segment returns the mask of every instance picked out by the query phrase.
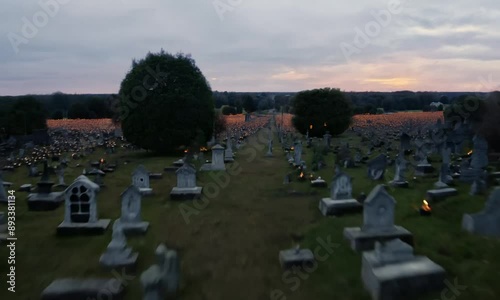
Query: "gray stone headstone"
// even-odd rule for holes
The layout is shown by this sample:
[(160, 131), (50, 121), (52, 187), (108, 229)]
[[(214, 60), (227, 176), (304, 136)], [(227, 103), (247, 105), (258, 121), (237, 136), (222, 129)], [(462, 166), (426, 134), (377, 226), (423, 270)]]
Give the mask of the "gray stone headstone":
[(500, 187), (496, 187), (490, 195), (486, 203), (485, 208), (481, 212), (474, 214), (464, 214), (462, 221), (462, 228), (471, 233), (480, 235), (500, 238)]

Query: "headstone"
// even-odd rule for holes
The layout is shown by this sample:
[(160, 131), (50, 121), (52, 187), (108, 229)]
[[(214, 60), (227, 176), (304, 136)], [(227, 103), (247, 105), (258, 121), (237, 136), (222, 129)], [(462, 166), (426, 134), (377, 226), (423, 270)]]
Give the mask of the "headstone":
[(131, 248), (127, 247), (127, 243), (125, 235), (123, 230), (122, 223), (115, 221), (113, 225), (113, 229), (112, 238), (111, 242), (107, 246), (106, 252), (101, 255), (99, 262), (101, 266), (106, 269), (119, 269), (127, 271), (134, 270), (137, 262), (138, 253), (133, 253)]
[(298, 245), (296, 248), (284, 250), (280, 251), (279, 256), (280, 265), (284, 269), (289, 269), (293, 267), (300, 267), (309, 268), (314, 265), (315, 261), (314, 255), (311, 250), (307, 249), (300, 249)]
[(462, 228), (467, 231), (471, 233), (483, 236), (493, 237), (500, 238), (500, 187), (496, 187), (492, 192), (489, 197), (485, 205), (485, 207), (481, 212), (474, 214), (464, 214), (462, 221)]
[(381, 154), (367, 164), (368, 168), (368, 177), (373, 180), (377, 181), (379, 180), (383, 180), (386, 166), (387, 166), (387, 159), (386, 155), (382, 154)]
[(353, 213), (360, 212), (363, 208), (362, 204), (352, 197), (352, 179), (349, 175), (339, 172), (335, 174), (332, 184), (330, 198), (325, 198), (321, 199), (319, 205), (319, 209), (324, 216), (333, 215), (337, 216), (342, 215), (348, 213)]
[(445, 286), (446, 273), (444, 269), (426, 257), (422, 256), (415, 256), (413, 253), (413, 248), (399, 239), (395, 239), (383, 242), (376, 242), (375, 246), (375, 250), (363, 252), (362, 257), (362, 279), (365, 289), (367, 289), (373, 299), (406, 299), (410, 294), (414, 297), (424, 295), (431, 291), (439, 291), (444, 290)]
[(138, 188), (142, 195), (148, 195), (152, 194), (153, 191), (150, 187), (149, 177), (149, 173), (143, 165), (139, 165), (132, 174), (132, 184), (136, 186)]
[(149, 226), (149, 222), (142, 221), (141, 214), (142, 195), (139, 189), (134, 185), (130, 185), (121, 195), (121, 218), (117, 221), (123, 229), (125, 235), (145, 234), (147, 231)]
[(228, 162), (229, 163), (234, 161), (234, 158), (232, 146), (232, 139), (229, 137), (228, 136), (226, 147), (224, 154), (224, 162)]
[(332, 136), (329, 132), (328, 130), (323, 137), (325, 144), (326, 147), (330, 148), (331, 146), (331, 140)]
[(393, 197), (389, 195), (385, 189), (384, 185), (377, 185), (371, 192), (363, 204), (363, 227), (357, 227), (344, 228), (344, 237), (351, 241), (351, 248), (356, 251), (364, 251), (373, 249), (376, 241), (390, 240), (395, 238), (399, 238), (413, 246), (413, 236), (409, 231), (402, 227), (394, 225), (394, 218), (396, 201)]
[(301, 165), (302, 163), (302, 145), (300, 142), (296, 142), (294, 145), (294, 161), (295, 165)]
[(105, 291), (105, 295), (110, 299), (114, 299), (118, 300), (123, 299), (125, 286), (126, 282), (116, 278), (110, 279), (83, 279), (66, 278), (62, 279), (58, 279), (52, 282), (42, 293), (41, 300), (64, 300), (71, 299), (77, 300), (98, 299), (103, 296), (103, 291)]
[(108, 227), (110, 223), (110, 219), (98, 219), (96, 193), (92, 186), (85, 180), (77, 180), (68, 187), (64, 193), (65, 201), (65, 210), (64, 221), (58, 226), (57, 231), (57, 235), (93, 234), (102, 234)]
[(177, 186), (173, 188), (170, 194), (170, 198), (173, 200), (190, 200), (200, 198), (202, 193), (202, 187), (196, 186), (196, 169), (191, 165), (186, 162), (183, 166), (176, 171), (177, 179)]
[(434, 202), (445, 199), (449, 197), (457, 195), (458, 193), (457, 189), (447, 187), (449, 188), (444, 188), (429, 190), (427, 192), (427, 198), (430, 202)]
[(214, 146), (213, 146), (211, 150), (212, 150), (212, 160), (211, 164), (203, 164), (200, 170), (203, 171), (222, 171), (226, 170), (224, 162), (224, 154), (225, 148), (218, 144)]
[(406, 178), (405, 172), (407, 171), (408, 162), (404, 157), (403, 153), (400, 153), (397, 158), (396, 161), (396, 170), (394, 179), (389, 183), (391, 186), (398, 187), (402, 187), (406, 188), (409, 184)]
[(167, 297), (174, 297), (178, 293), (180, 278), (180, 263), (176, 251), (167, 249), (166, 245), (160, 244), (155, 252), (157, 263), (142, 273), (140, 279), (144, 294), (143, 299), (153, 300), (164, 299)]

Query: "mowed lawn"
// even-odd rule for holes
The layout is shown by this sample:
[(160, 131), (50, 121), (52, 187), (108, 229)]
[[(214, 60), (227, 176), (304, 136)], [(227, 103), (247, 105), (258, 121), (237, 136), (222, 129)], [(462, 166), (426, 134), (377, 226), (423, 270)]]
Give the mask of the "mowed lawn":
[[(224, 172), (198, 173), (198, 185), (207, 188), (207, 201), (189, 202), (173, 202), (169, 200), (169, 192), (176, 183), (175, 173), (164, 173), (164, 169), (179, 157), (156, 157), (144, 152), (120, 152), (111, 156), (100, 150), (84, 160), (70, 162), (86, 165), (91, 161), (103, 157), (110, 161), (119, 160), (120, 164), (116, 172), (105, 175), (105, 187), (98, 195), (98, 213), (100, 218), (117, 219), (120, 215), (120, 194), (131, 184), (131, 173), (141, 163), (151, 172), (162, 172), (164, 178), (150, 181), (155, 195), (143, 198), (142, 217), (152, 225), (145, 236), (128, 239), (129, 246), (139, 253), (138, 273), (118, 275), (126, 280), (126, 300), (143, 299), (139, 279), (140, 273), (154, 263), (154, 250), (160, 242), (178, 251), (181, 262), (181, 283), (180, 298), (189, 300), (212, 299), (216, 300), (251, 299), (370, 299), (361, 282), (361, 254), (353, 252), (342, 235), (343, 227), (362, 225), (362, 214), (334, 218), (323, 217), (317, 208), (319, 199), (329, 195), (329, 189), (314, 189), (306, 182), (283, 185), (283, 178), (286, 173), (292, 171), (279, 144), (275, 138), (273, 158), (264, 157), (267, 151), (266, 134), (263, 130), (251, 137), (245, 147), (238, 150), (236, 161)], [(476, 212), (484, 208), (485, 196), (468, 196), (469, 186), (458, 184), (459, 194), (433, 206), (433, 216), (420, 217), (416, 209), (425, 197), (425, 192), (437, 179), (430, 179), (412, 180), (410, 189), (387, 189), (397, 199), (396, 224), (403, 226), (414, 234), (416, 254), (428, 256), (448, 271), (448, 280), (468, 287), (455, 299), (498, 299), (500, 287), (496, 282), (500, 271), (500, 241), (471, 235), (461, 230), (461, 219), (464, 212)], [(119, 274), (101, 270), (98, 261), (111, 238), (111, 227), (103, 236), (55, 237), (56, 228), (63, 220), (64, 208), (49, 212), (27, 212), (26, 193), (16, 192), (17, 204), (16, 295), (6, 292), (5, 273), (7, 266), (7, 252), (5, 247), (0, 248), (0, 268), (2, 272), (0, 299), (39, 299), (41, 292), (54, 279), (64, 277), (94, 277), (113, 278)], [(281, 270), (278, 259), (278, 252), (298, 244), (313, 250), (319, 249), (323, 259), (309, 272), (295, 273)], [(367, 179), (365, 167), (344, 170), (353, 177), (354, 195), (364, 192), (368, 194), (377, 183)], [(16, 188), (27, 182), (35, 184), (37, 180), (28, 179), (26, 167), (4, 175), (4, 180), (14, 182)], [(315, 173), (330, 182), (334, 173), (333, 168), (334, 154), (330, 153), (326, 159), (328, 167)], [(67, 184), (82, 173), (83, 167), (67, 168), (66, 177)], [(346, 135), (334, 140), (334, 146), (344, 139), (354, 146), (359, 142), (355, 136)], [(313, 150), (304, 148), (304, 159), (310, 164)], [(441, 299), (440, 292), (421, 299)], [(387, 173), (387, 182), (394, 172), (391, 166)]]

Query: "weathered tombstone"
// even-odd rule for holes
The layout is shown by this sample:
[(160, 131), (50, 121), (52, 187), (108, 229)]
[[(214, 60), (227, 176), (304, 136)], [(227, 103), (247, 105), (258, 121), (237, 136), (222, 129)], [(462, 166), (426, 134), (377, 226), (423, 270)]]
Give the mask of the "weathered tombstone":
[(395, 238), (399, 238), (413, 246), (413, 237), (411, 233), (403, 227), (394, 225), (394, 217), (396, 201), (393, 197), (389, 195), (385, 189), (384, 185), (377, 185), (371, 192), (363, 204), (363, 227), (357, 227), (344, 228), (344, 237), (351, 241), (351, 248), (356, 251), (364, 251), (373, 249), (376, 241), (381, 241), (390, 240)]
[(155, 252), (157, 263), (149, 268), (141, 274), (140, 279), (144, 294), (143, 299), (153, 300), (164, 299), (167, 297), (175, 297), (179, 289), (180, 275), (180, 263), (176, 251), (167, 249), (165, 245), (160, 244)]
[(58, 178), (58, 184), (54, 186), (56, 187), (60, 187), (67, 188), (68, 186), (65, 182), (64, 176), (65, 170), (65, 169), (62, 164), (61, 166), (60, 164), (59, 168), (56, 169), (56, 174)]
[(373, 299), (405, 299), (408, 295), (419, 296), (427, 293), (430, 291), (438, 291), (443, 290), (446, 276), (445, 270), (425, 256), (415, 256), (413, 253), (413, 248), (399, 239), (395, 239), (383, 242), (376, 242), (375, 246), (375, 250), (363, 252), (362, 257), (362, 279), (365, 289), (367, 289)]
[(403, 153), (401, 152), (398, 156), (396, 160), (396, 169), (395, 176), (393, 180), (389, 182), (390, 185), (396, 187), (402, 187), (406, 188), (409, 184), (406, 178), (405, 172), (407, 171), (408, 162), (404, 157)]
[(63, 300), (70, 299), (75, 300), (98, 299), (105, 295), (110, 299), (114, 299), (118, 300), (123, 299), (124, 295), (125, 287), (127, 283), (122, 280), (114, 278), (112, 279), (98, 279), (96, 278), (84, 279), (64, 278), (55, 280), (42, 292), (41, 300)]
[(200, 198), (202, 193), (202, 187), (196, 186), (196, 169), (186, 162), (183, 166), (176, 171), (177, 179), (177, 186), (173, 188), (170, 194), (170, 198), (173, 200), (188, 200)]
[(273, 141), (271, 137), (270, 138), (268, 144), (268, 150), (266, 154), (266, 157), (273, 157)]
[(55, 183), (50, 180), (47, 161), (45, 161), (43, 174), (41, 178), (41, 181), (36, 184), (38, 188), (36, 193), (29, 194), (27, 199), (29, 211), (49, 211), (57, 209), (64, 200), (64, 192), (52, 192), (52, 187)]
[(131, 248), (127, 247), (127, 243), (125, 235), (123, 230), (122, 223), (115, 221), (113, 225), (112, 240), (108, 245), (106, 251), (101, 256), (99, 262), (101, 266), (105, 269), (124, 269), (125, 271), (129, 271), (134, 270), (137, 262), (138, 253), (133, 253)]
[(142, 195), (148, 195), (152, 194), (153, 190), (150, 187), (149, 177), (149, 173), (143, 165), (139, 165), (134, 171), (132, 174), (132, 184), (136, 186), (138, 188)]
[(385, 169), (387, 165), (387, 159), (386, 155), (382, 154), (381, 154), (367, 164), (368, 168), (368, 177), (373, 180), (383, 180), (385, 172)]
[(482, 176), (483, 171), (488, 165), (488, 144), (486, 140), (480, 136), (476, 135), (473, 140), (474, 144), (474, 148), (471, 157), (470, 166), (461, 170), (460, 181), (470, 183)]
[(130, 185), (121, 195), (121, 215), (120, 219), (116, 221), (122, 226), (125, 235), (145, 234), (147, 231), (149, 226), (149, 222), (142, 221), (141, 214), (142, 195), (139, 189), (134, 185)]
[(500, 187), (496, 187), (490, 195), (485, 205), (485, 208), (481, 212), (474, 214), (464, 214), (462, 221), (462, 228), (467, 231), (474, 234), (485, 236), (500, 238)]
[(199, 169), (202, 171), (222, 171), (226, 170), (224, 162), (224, 152), (225, 148), (218, 144), (214, 146), (213, 146), (211, 150), (212, 150), (212, 159), (211, 164), (205, 164)]
[(311, 268), (315, 263), (315, 259), (313, 254), (311, 250), (307, 249), (301, 249), (298, 245), (296, 248), (290, 249), (280, 251), (279, 256), (279, 260), (280, 264), (283, 269), (289, 269), (293, 267), (307, 267)]
[(83, 175), (79, 175), (75, 180), (76, 181), (82, 180), (87, 182), (89, 185), (94, 191), (96, 193), (100, 191), (100, 186), (94, 182), (90, 180), (87, 176)]
[(224, 154), (224, 162), (228, 162), (229, 163), (234, 161), (234, 158), (232, 146), (232, 141), (231, 137), (228, 137), (226, 147)]
[(339, 172), (335, 174), (332, 184), (329, 198), (322, 198), (319, 203), (319, 209), (324, 216), (333, 215), (342, 215), (347, 213), (356, 212), (360, 212), (363, 208), (362, 204), (352, 197), (352, 179), (349, 175)]
[(331, 141), (332, 135), (328, 132), (330, 131), (326, 131), (325, 135), (323, 137), (325, 144), (326, 147), (330, 148), (331, 146)]
[(297, 166), (302, 164), (302, 145), (300, 142), (296, 142), (294, 145), (294, 162)]
[(87, 180), (77, 180), (68, 187), (64, 193), (65, 201), (65, 210), (64, 221), (58, 226), (57, 231), (57, 235), (93, 234), (102, 234), (108, 227), (110, 223), (110, 219), (98, 219), (97, 210), (96, 192)]

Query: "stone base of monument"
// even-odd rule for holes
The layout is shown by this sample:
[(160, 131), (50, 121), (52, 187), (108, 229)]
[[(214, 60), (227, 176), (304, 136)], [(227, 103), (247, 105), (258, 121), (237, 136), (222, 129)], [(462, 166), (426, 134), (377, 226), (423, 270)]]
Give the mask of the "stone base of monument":
[(430, 176), (434, 174), (435, 168), (430, 164), (418, 164), (415, 168), (415, 176)]
[(201, 166), (200, 171), (224, 171), (226, 170), (225, 166), (217, 167), (215, 166), (210, 163), (206, 163)]
[(70, 185), (64, 184), (56, 184), (58, 185), (54, 185), (53, 188), (58, 189), (64, 190)]
[(427, 193), (427, 200), (433, 202), (445, 199), (448, 197), (457, 195), (458, 193), (457, 189), (453, 188), (443, 188), (441, 189), (428, 190)]
[(430, 292), (443, 290), (446, 274), (444, 269), (426, 257), (420, 256), (416, 256), (410, 260), (384, 265), (379, 264), (375, 251), (363, 252), (362, 267), (362, 279), (364, 286), (369, 292), (372, 298), (378, 300), (388, 300), (414, 298), (426, 294)]
[(32, 185), (33, 184), (25, 184), (21, 185), (18, 191), (21, 192), (32, 192), (34, 189)]
[(475, 214), (464, 214), (462, 221), (462, 228), (470, 233), (488, 237), (493, 237), (500, 238), (500, 216), (493, 214), (477, 213)]
[(48, 194), (33, 193), (28, 195), (27, 204), (28, 202), (28, 210), (33, 211), (51, 211), (57, 209), (64, 201), (64, 196), (63, 192), (52, 192)]
[(58, 279), (52, 282), (41, 294), (41, 300), (66, 300), (68, 299), (77, 300), (98, 299), (103, 296), (103, 290), (110, 299), (117, 300), (122, 300), (124, 297), (124, 284), (121, 280), (115, 279), (78, 279), (68, 278), (66, 279)]
[(307, 249), (289, 249), (280, 251), (279, 256), (280, 265), (281, 265), (283, 269), (287, 269), (294, 266), (301, 267), (310, 267), (314, 265), (315, 258), (311, 250)]
[(185, 188), (180, 188), (174, 187), (171, 192), (170, 195), (170, 199), (173, 200), (188, 200), (199, 199), (201, 196), (203, 187)]
[(163, 178), (163, 174), (161, 173), (150, 173), (149, 176), (150, 179), (161, 179)]
[(139, 190), (141, 194), (141, 195), (145, 196), (152, 195), (153, 193), (153, 189), (151, 188), (139, 188)]
[(408, 188), (409, 186), (409, 182), (407, 181), (390, 181), (389, 184), (390, 186), (395, 187), (404, 188)]
[(350, 227), (344, 228), (343, 234), (346, 239), (350, 241), (351, 248), (355, 251), (362, 252), (362, 251), (373, 250), (375, 246), (375, 242), (380, 241), (386, 241), (399, 238), (406, 243), (413, 246), (413, 236), (411, 232), (404, 228), (400, 226), (394, 226), (394, 229), (390, 231), (362, 231), (360, 227)]
[(165, 167), (164, 170), (166, 172), (175, 172), (180, 168), (178, 167)]
[(439, 181), (435, 183), (434, 186), (437, 189), (444, 189), (449, 187), (449, 185), (441, 181)]
[(142, 235), (146, 234), (150, 224), (149, 222), (122, 222), (118, 220), (114, 222), (117, 222), (122, 226), (123, 232), (126, 236), (137, 235)]
[(459, 181), (462, 182), (472, 184), (476, 179), (481, 177), (483, 173), (483, 170), (481, 169), (475, 169), (470, 168), (466, 169), (461, 169), (460, 174)]
[(131, 253), (128, 257), (124, 258), (118, 258), (112, 255), (105, 253), (100, 257), (99, 263), (102, 268), (106, 270), (116, 270), (134, 272), (136, 268), (138, 257), (138, 253)]
[(88, 223), (70, 223), (62, 222), (57, 228), (57, 235), (63, 236), (66, 235), (96, 235), (103, 234), (109, 226), (111, 219), (101, 219), (96, 222)]
[(224, 157), (224, 162), (226, 163), (230, 163), (234, 162), (234, 158), (232, 157)]
[(357, 213), (362, 212), (363, 208), (362, 204), (357, 201), (356, 199), (334, 200), (330, 198), (322, 198), (319, 203), (319, 209), (324, 216), (328, 216), (332, 215), (334, 216), (338, 216), (351, 213)]

